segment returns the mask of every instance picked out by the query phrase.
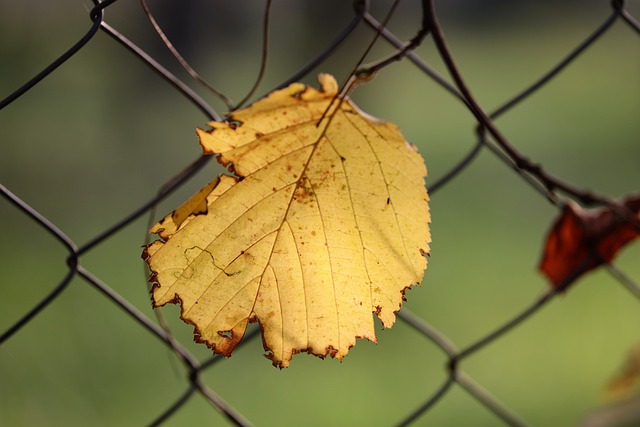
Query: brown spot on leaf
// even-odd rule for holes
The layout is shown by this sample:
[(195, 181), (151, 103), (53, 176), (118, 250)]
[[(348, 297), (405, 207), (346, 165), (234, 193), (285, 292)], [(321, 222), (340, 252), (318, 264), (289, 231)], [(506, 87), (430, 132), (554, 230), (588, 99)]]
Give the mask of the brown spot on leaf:
[[(338, 85), (331, 76), (321, 75), (322, 92), (298, 83), (272, 93), (245, 109), (236, 111), (226, 122), (210, 122), (211, 132), (197, 131), (204, 154), (212, 154), (231, 171), (236, 170), (238, 177), (221, 175), (219, 182), (189, 201), (183, 215), (169, 215), (151, 230), (163, 239), (147, 246), (142, 256), (150, 267), (154, 307), (179, 302), (179, 294), (186, 298), (180, 317), (193, 327), (196, 341), (205, 343), (215, 352), (228, 357), (244, 335), (248, 322), (259, 322), (266, 356), (279, 368), (288, 366), (292, 354), (303, 352), (342, 359), (359, 337), (376, 341), (371, 311), (376, 313), (386, 328), (394, 323), (406, 289), (399, 290), (397, 284), (411, 286), (421, 282), (426, 261), (421, 255), (428, 250), (429, 241), (427, 196), (423, 178), (426, 173), (422, 160), (415, 150), (410, 150), (394, 125), (369, 119), (347, 97), (327, 110), (327, 106), (336, 100)], [(413, 206), (410, 212), (400, 212), (414, 218), (418, 226), (389, 236), (372, 235), (359, 241), (342, 235), (347, 227), (358, 228), (361, 219), (374, 221), (383, 229), (397, 226), (388, 213), (371, 207), (384, 202), (391, 183), (369, 173), (380, 168), (378, 159), (382, 157), (391, 164), (399, 165), (407, 179), (402, 188)], [(304, 275), (304, 296), (300, 292), (296, 271), (315, 272), (334, 268), (336, 289), (350, 288), (349, 296), (339, 300), (319, 288), (323, 278)], [(344, 321), (354, 325), (353, 330), (334, 330), (335, 308), (340, 301), (348, 302), (354, 310), (344, 315)], [(379, 131), (385, 140), (384, 149), (362, 143), (363, 127)], [(337, 247), (354, 254), (353, 259), (332, 265), (325, 255)], [(384, 268), (360, 257), (369, 248), (376, 248), (375, 263), (383, 259)], [(259, 287), (268, 282), (270, 286), (277, 286), (279, 303)], [(189, 259), (198, 258), (191, 266), (184, 260), (185, 250), (197, 244), (202, 249), (193, 251)], [(349, 120), (329, 120), (336, 109), (350, 115)], [(349, 182), (343, 169), (346, 158), (335, 153), (349, 153)], [(278, 240), (274, 230), (286, 230), (282, 225), (288, 225), (287, 238)], [(322, 211), (318, 209), (318, 196), (327, 193), (327, 202)], [(411, 248), (405, 258), (398, 259), (396, 247)], [(324, 137), (320, 138), (316, 125), (323, 116)], [(174, 274), (193, 277), (176, 281)], [(212, 277), (225, 286), (211, 286)], [(317, 334), (309, 333), (315, 324), (319, 328)], [(352, 216), (343, 214), (350, 204)], [(283, 310), (288, 314), (286, 323), (281, 317)], [(392, 274), (396, 280), (389, 283), (387, 275)], [(332, 149), (326, 149), (330, 135)], [(229, 301), (221, 309), (219, 301)], [(200, 251), (206, 252), (210, 257), (201, 256)], [(281, 116), (274, 121), (273, 113)], [(264, 167), (276, 162), (276, 167)]]
[(314, 200), (315, 193), (309, 181), (306, 176), (302, 176), (298, 182), (296, 188), (294, 192), (293, 199), (299, 203), (308, 203)]

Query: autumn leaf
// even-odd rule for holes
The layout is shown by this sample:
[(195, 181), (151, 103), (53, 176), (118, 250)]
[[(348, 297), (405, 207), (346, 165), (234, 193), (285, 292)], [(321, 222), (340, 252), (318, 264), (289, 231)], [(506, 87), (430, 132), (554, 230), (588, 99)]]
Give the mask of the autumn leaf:
[(547, 277), (555, 288), (564, 289), (586, 272), (613, 260), (619, 250), (631, 241), (640, 235), (638, 224), (640, 220), (640, 196), (633, 196), (623, 200), (622, 205), (630, 215), (626, 219), (612, 208), (607, 206), (595, 209), (585, 209), (572, 202), (567, 204), (549, 232), (545, 245), (543, 258), (540, 265), (540, 269)]
[(266, 354), (275, 366), (287, 367), (294, 353), (303, 352), (342, 359), (359, 337), (376, 341), (373, 312), (386, 328), (392, 325), (408, 288), (422, 282), (430, 240), (428, 198), (424, 183), (425, 165), (415, 147), (406, 142), (395, 125), (379, 121), (359, 111), (349, 99), (335, 100), (339, 86), (331, 75), (320, 74), (321, 91), (298, 83), (274, 92), (245, 109), (233, 113), (226, 122), (209, 122), (210, 130), (197, 130), (204, 153), (218, 155), (218, 161), (234, 172), (236, 176), (222, 175), (151, 229), (162, 238), (146, 247), (143, 255), (152, 272), (152, 299), (155, 307), (171, 303), (181, 304), (181, 319), (194, 326), (196, 341), (205, 343), (216, 352), (229, 357), (242, 338), (249, 322), (260, 322)]
[(620, 371), (611, 382), (607, 388), (608, 394), (613, 397), (618, 397), (630, 395), (633, 391), (640, 392), (640, 345), (638, 345), (631, 350), (625, 363), (622, 367)]
[(578, 425), (580, 427), (630, 427), (640, 425), (640, 346), (636, 346), (630, 352), (626, 361), (621, 368), (619, 372), (610, 383), (605, 391), (605, 398), (607, 403), (596, 409), (589, 412)]

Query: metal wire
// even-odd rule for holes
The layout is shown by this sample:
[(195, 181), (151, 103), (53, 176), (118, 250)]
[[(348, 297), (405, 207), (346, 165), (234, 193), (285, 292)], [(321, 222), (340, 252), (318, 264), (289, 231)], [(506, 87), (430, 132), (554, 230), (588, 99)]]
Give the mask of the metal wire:
[[(467, 154), (439, 178), (435, 180), (430, 192), (443, 191), (453, 179), (468, 169), (484, 148), (512, 166), (539, 191), (558, 205), (557, 191), (587, 203), (614, 203), (605, 197), (593, 194), (570, 183), (561, 181), (527, 160), (494, 124), (494, 119), (512, 111), (556, 77), (563, 69), (575, 63), (578, 56), (593, 46), (597, 40), (604, 38), (618, 20), (623, 21), (631, 31), (640, 34), (640, 26), (622, 1), (613, 1), (611, 14), (568, 54), (527, 87), (490, 113), (485, 113), (471, 92), (450, 50), (433, 2), (422, 1), (423, 16), (417, 37), (404, 44), (389, 28), (381, 24), (371, 12), (369, 1), (354, 1), (354, 14), (348, 24), (328, 46), (291, 77), (282, 79), (282, 87), (305, 76), (338, 51), (362, 23), (396, 49), (392, 59), (379, 62), (375, 67), (382, 68), (405, 57), (416, 65), (421, 72), (467, 106), (472, 116), (476, 119), (478, 139)], [(88, 286), (113, 303), (137, 325), (159, 340), (176, 354), (185, 371), (186, 388), (171, 404), (149, 417), (149, 425), (161, 425), (172, 417), (197, 395), (202, 396), (232, 424), (242, 426), (253, 425), (244, 415), (230, 405), (203, 380), (202, 373), (219, 365), (221, 357), (210, 357), (202, 362), (183, 345), (85, 266), (81, 257), (95, 250), (141, 216), (151, 211), (155, 205), (186, 183), (210, 160), (210, 156), (201, 156), (160, 189), (157, 195), (125, 215), (113, 225), (107, 226), (82, 245), (77, 244), (53, 223), (4, 185), (0, 184), (0, 192), (10, 205), (39, 226), (64, 247), (67, 253), (65, 275), (48, 294), (17, 319), (0, 335), (0, 345), (24, 331), (24, 327), (56, 301), (70, 285), (75, 277), (81, 278)], [(563, 287), (549, 291), (526, 307), (517, 309), (512, 319), (507, 319), (493, 331), (489, 331), (461, 350), (450, 339), (426, 320), (406, 309), (398, 313), (399, 318), (432, 345), (441, 350), (446, 360), (444, 370), (446, 377), (439, 387), (423, 396), (423, 402), (405, 415), (396, 425), (404, 426), (412, 424), (449, 395), (452, 389), (459, 388), (496, 415), (496, 419), (509, 426), (526, 426), (526, 422), (462, 369), (462, 363), (515, 329), (549, 304)], [(179, 92), (187, 103), (192, 103), (210, 120), (222, 120), (221, 116), (195, 91), (160, 64), (150, 55), (105, 21), (105, 10), (115, 4), (116, 0), (96, 1), (94, 9), (88, 13), (92, 23), (86, 33), (64, 53), (0, 102), (0, 110), (18, 99), (53, 73), (69, 59), (87, 47), (100, 28)], [(447, 80), (413, 50), (426, 38), (434, 42), (453, 82)], [(619, 268), (609, 263), (607, 267), (613, 277), (630, 291), (629, 296), (640, 300), (640, 286)], [(260, 328), (254, 328), (244, 337), (243, 345), (260, 336)], [(256, 82), (248, 97), (258, 85), (265, 71), (265, 58)], [(266, 59), (266, 39), (269, 23), (268, 14), (265, 18), (264, 55)]]

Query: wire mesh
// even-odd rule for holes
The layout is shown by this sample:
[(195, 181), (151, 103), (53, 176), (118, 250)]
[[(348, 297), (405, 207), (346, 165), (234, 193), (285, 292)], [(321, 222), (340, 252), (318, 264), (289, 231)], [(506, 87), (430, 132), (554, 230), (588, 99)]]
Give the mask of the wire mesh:
[[(94, 3), (87, 20), (72, 25), (78, 40), (43, 22), (33, 30), (40, 36), (60, 39), (71, 47), (23, 84), (24, 75), (39, 67), (5, 62), (1, 67), (6, 74), (0, 118), (8, 126), (22, 114), (34, 129), (21, 141), (4, 140), (1, 192), (7, 237), (2, 245), (5, 300), (0, 318), (3, 374), (1, 420), (8, 425), (68, 425), (80, 419), (98, 419), (108, 425), (228, 422), (237, 425), (284, 425), (303, 419), (305, 424), (456, 425), (473, 420), (473, 425), (566, 425), (595, 403), (593, 384), (615, 371), (615, 366), (603, 366), (593, 380), (584, 381), (582, 369), (600, 364), (605, 353), (617, 361), (637, 338), (639, 287), (631, 277), (639, 272), (633, 247), (607, 275), (591, 275), (554, 306), (559, 291), (541, 291), (532, 268), (548, 221), (568, 197), (587, 205), (614, 204), (609, 195), (637, 191), (637, 99), (619, 111), (625, 142), (615, 146), (600, 140), (614, 133), (600, 111), (621, 103), (619, 93), (579, 91), (624, 74), (625, 63), (637, 79), (627, 82), (628, 91), (637, 93), (639, 24), (624, 1), (594, 2), (588, 19), (561, 7), (554, 22), (577, 26), (583, 37), (572, 42), (545, 38), (543, 22), (529, 38), (532, 51), (556, 42), (563, 54), (533, 70), (497, 64), (498, 49), (478, 53), (476, 61), (492, 65), (490, 74), (507, 88), (490, 93), (458, 64), (475, 60), (471, 56), (456, 62), (454, 46), (481, 42), (454, 36), (459, 27), (444, 27), (432, 1), (409, 2), (383, 25), (390, 3), (331, 4), (319, 10), (291, 2), (278, 5), (252, 3), (241, 6), (214, 4), (206, 17), (219, 27), (214, 36), (233, 35), (207, 44), (194, 28), (190, 40), (198, 39), (192, 53), (186, 40), (180, 52), (194, 56), (221, 81), (249, 63), (258, 74), (261, 58), (270, 48), (264, 81), (254, 80), (259, 93), (309, 77), (326, 67), (345, 77), (374, 34), (378, 37), (372, 53), (392, 58), (368, 64), (381, 70), (375, 80), (352, 95), (365, 110), (399, 123), (412, 141), (419, 145), (431, 170), (428, 185), (434, 218), (434, 255), (422, 287), (410, 293), (394, 330), (381, 332), (378, 348), (360, 342), (342, 365), (296, 356), (287, 372), (277, 372), (248, 354), (260, 351), (259, 329), (251, 329), (233, 358), (224, 360), (191, 343), (190, 331), (172, 321), (175, 313), (166, 309), (170, 330), (162, 326), (151, 311), (139, 254), (148, 225), (146, 217), (158, 207), (168, 210), (219, 171), (206, 155), (195, 158), (198, 144), (174, 144), (195, 126), (221, 117), (205, 98), (209, 96), (176, 76), (184, 72), (158, 43), (144, 15), (114, 0)], [(599, 127), (604, 129), (593, 138), (603, 171), (589, 180), (578, 173), (587, 143), (572, 143), (568, 125), (531, 107), (554, 109), (542, 89), (567, 94), (598, 109), (592, 118), (578, 118), (580, 139)], [(438, 109), (457, 114), (455, 133), (445, 150), (423, 125), (413, 132), (410, 123), (437, 121)], [(289, 66), (280, 65), (293, 47), (274, 48), (289, 41), (305, 15), (316, 15), (316, 34), (307, 38)], [(525, 121), (534, 141), (556, 135), (553, 156), (505, 135)], [(171, 7), (160, 26), (181, 35), (200, 11), (180, 17), (176, 12), (196, 7), (187, 2)], [(121, 140), (106, 140), (99, 132), (77, 124), (85, 120), (115, 129)], [(52, 135), (51, 120), (63, 120), (73, 138), (70, 142)], [(252, 84), (228, 78), (224, 93), (245, 93)], [(588, 393), (566, 397), (569, 382), (589, 385)], [(593, 52), (594, 62), (611, 61), (606, 75), (581, 58)], [(494, 15), (487, 25), (508, 24), (488, 2), (482, 12)], [(485, 256), (481, 253), (487, 239), (500, 241), (501, 251)], [(566, 69), (588, 68), (577, 83), (562, 76)], [(80, 86), (85, 95), (75, 103), (64, 94), (69, 86)], [(114, 56), (123, 62), (142, 61), (125, 72), (111, 66)], [(522, 144), (544, 158), (540, 164), (531, 161), (519, 149)], [(580, 400), (559, 418), (554, 412), (566, 399)], [(545, 331), (529, 324), (547, 316), (555, 326)], [(467, 239), (475, 225), (501, 226)], [(497, 104), (493, 110), (484, 109), (475, 92)], [(126, 84), (115, 91), (106, 77), (115, 75)], [(498, 127), (496, 119), (511, 115), (522, 118)], [(534, 352), (540, 367), (523, 358), (521, 351)], [(117, 113), (122, 104), (135, 103), (130, 113)], [(530, 226), (539, 240), (518, 234)], [(446, 19), (456, 15), (456, 7), (444, 7)], [(169, 129), (155, 117), (173, 118)], [(257, 48), (243, 52), (242, 38)], [(61, 68), (76, 71), (57, 79)], [(482, 221), (482, 216), (497, 216), (496, 223)], [(434, 102), (428, 94), (435, 90), (442, 96)], [(42, 394), (53, 400), (53, 405), (42, 404)], [(572, 359), (588, 361), (572, 369)], [(193, 108), (205, 117), (194, 121)], [(118, 31), (112, 21), (121, 22), (125, 30)], [(393, 107), (410, 105), (396, 115)], [(521, 89), (511, 89), (513, 75)], [(469, 268), (471, 277), (458, 274)]]

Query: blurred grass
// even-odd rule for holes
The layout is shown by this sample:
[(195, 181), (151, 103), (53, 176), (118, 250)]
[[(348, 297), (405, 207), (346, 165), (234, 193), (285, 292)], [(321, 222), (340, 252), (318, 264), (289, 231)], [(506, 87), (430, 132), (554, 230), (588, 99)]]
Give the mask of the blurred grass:
[[(193, 130), (207, 119), (104, 34), (99, 34), (76, 57), (0, 114), (0, 181), (82, 244), (150, 198), (165, 181), (200, 154)], [(83, 281), (76, 278), (62, 296), (0, 349), (0, 425), (138, 425), (150, 422), (188, 387), (181, 370), (176, 371), (164, 346)], [(556, 210), (489, 153), (485, 152), (458, 178), (432, 197), (432, 254), (424, 285), (409, 291), (406, 305), (463, 347), (485, 335), (528, 306), (547, 286), (535, 270), (544, 234)], [(600, 392), (634, 343), (638, 343), (639, 302), (603, 271), (593, 273), (511, 333), (464, 361), (462, 368), (533, 426), (567, 426), (600, 403)], [(389, 425), (397, 422), (436, 390), (444, 378), (445, 355), (401, 321), (392, 330), (380, 331), (378, 344), (361, 341), (342, 363), (298, 355), (288, 370), (276, 371), (263, 356), (260, 340), (253, 341), (204, 375), (209, 385), (257, 425)], [(637, 36), (619, 22), (615, 28), (545, 88), (497, 121), (517, 147), (563, 178), (613, 196), (638, 190), (640, 61)], [(550, 68), (609, 13), (604, 3), (591, 2), (576, 14), (554, 5), (524, 14), (514, 6), (513, 15), (469, 19), (453, 6), (442, 12), (452, 50), (476, 96), (488, 110), (495, 107)], [(407, 62), (386, 69), (352, 96), (364, 111), (399, 124), (407, 138), (418, 145), (429, 166), (428, 184), (450, 168), (473, 145), (473, 121), (463, 107)], [(86, 15), (77, 2), (0, 2), (0, 95), (6, 95), (69, 46), (89, 27)], [(35, 304), (65, 275), (64, 249), (8, 203), (0, 203), (4, 232), (0, 253), (3, 269), (0, 327), (4, 330)], [(208, 21), (201, 20), (189, 28), (198, 44), (189, 47), (200, 70), (238, 100), (251, 84), (258, 66), (260, 7), (250, 15), (216, 3), (234, 18), (210, 12), (212, 29), (234, 19), (248, 26), (224, 29), (207, 39)], [(277, 84), (315, 54), (349, 19), (349, 7), (337, 3), (326, 6), (287, 3), (274, 12), (273, 53), (262, 91)], [(82, 257), (81, 263), (151, 317), (140, 253), (147, 221), (142, 217)], [(415, 425), (499, 425), (497, 418), (456, 387)], [(107, 11), (108, 20), (156, 56), (167, 58), (134, 2), (119, 2)], [(225, 425), (225, 420), (197, 396), (166, 425)], [(371, 34), (362, 28), (322, 69), (343, 77)], [(160, 215), (170, 210), (222, 170), (212, 163), (157, 209)], [(177, 337), (203, 360), (210, 351), (192, 342), (192, 328), (179, 322), (177, 306), (163, 310)], [(391, 28), (406, 37), (413, 34), (416, 4), (408, 3)], [(631, 277), (640, 277), (639, 247), (631, 245), (620, 255), (619, 264)], [(418, 53), (442, 70), (428, 40)], [(28, 13), (36, 5), (41, 14)]]

